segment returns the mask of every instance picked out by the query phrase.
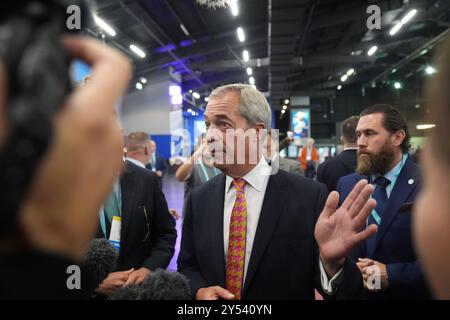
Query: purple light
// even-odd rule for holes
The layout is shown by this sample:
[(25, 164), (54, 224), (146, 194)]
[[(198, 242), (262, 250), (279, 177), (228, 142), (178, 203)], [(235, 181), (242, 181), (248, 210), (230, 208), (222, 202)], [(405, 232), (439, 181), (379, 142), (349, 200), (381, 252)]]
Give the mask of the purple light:
[(172, 105), (181, 105), (182, 103), (182, 95), (174, 95), (172, 96), (171, 97), (171, 101)]
[(181, 95), (181, 87), (176, 85), (173, 85), (169, 86), (169, 94), (170, 96), (174, 96)]
[(193, 42), (192, 40), (184, 40), (182, 41), (178, 44), (182, 47), (185, 47), (190, 46), (194, 43)]
[(160, 47), (156, 49), (155, 50), (156, 53), (164, 53), (170, 51), (172, 51), (176, 49), (176, 46), (173, 44), (168, 44), (168, 45), (161, 47)]

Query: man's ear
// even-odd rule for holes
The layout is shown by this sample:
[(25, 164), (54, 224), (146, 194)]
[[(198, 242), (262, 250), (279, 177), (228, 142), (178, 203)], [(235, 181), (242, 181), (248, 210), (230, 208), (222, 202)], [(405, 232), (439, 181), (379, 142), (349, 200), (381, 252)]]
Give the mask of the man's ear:
[(393, 134), (393, 141), (395, 146), (400, 146), (406, 137), (406, 134), (404, 130), (400, 130)]

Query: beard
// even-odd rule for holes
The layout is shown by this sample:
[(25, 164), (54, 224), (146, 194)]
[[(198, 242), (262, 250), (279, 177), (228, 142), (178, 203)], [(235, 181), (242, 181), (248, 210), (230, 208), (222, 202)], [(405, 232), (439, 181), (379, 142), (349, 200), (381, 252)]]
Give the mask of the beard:
[(365, 150), (358, 150), (357, 167), (356, 172), (362, 175), (367, 175), (378, 174), (383, 175), (387, 173), (395, 157), (394, 150), (390, 143), (387, 141), (382, 148), (378, 154), (374, 154), (369, 152)]

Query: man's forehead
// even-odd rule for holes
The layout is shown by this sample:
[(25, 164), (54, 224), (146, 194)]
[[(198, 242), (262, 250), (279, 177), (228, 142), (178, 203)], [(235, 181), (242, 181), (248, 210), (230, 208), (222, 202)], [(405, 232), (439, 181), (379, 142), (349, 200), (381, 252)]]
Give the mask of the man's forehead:
[(382, 120), (383, 114), (381, 113), (373, 113), (375, 114), (370, 114), (362, 116), (360, 118), (357, 125), (357, 130), (359, 130), (368, 127), (374, 127), (382, 125)]
[(218, 98), (216, 101), (215, 98), (209, 101), (204, 114), (205, 118), (224, 116), (229, 118), (233, 115), (238, 116), (240, 115), (239, 107), (239, 103), (238, 99), (227, 99), (229, 98), (224, 99)]

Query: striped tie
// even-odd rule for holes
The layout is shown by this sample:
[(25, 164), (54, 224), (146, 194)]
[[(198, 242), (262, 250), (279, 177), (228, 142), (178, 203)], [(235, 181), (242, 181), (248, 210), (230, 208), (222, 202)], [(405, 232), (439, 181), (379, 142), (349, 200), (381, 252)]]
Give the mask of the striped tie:
[(226, 289), (230, 292), (235, 295), (236, 299), (240, 300), (243, 283), (245, 257), (246, 243), (247, 205), (246, 204), (244, 188), (245, 188), (245, 180), (241, 179), (234, 179), (233, 184), (236, 190), (236, 199), (233, 208), (230, 222), (229, 235), (229, 241), (226, 270)]

